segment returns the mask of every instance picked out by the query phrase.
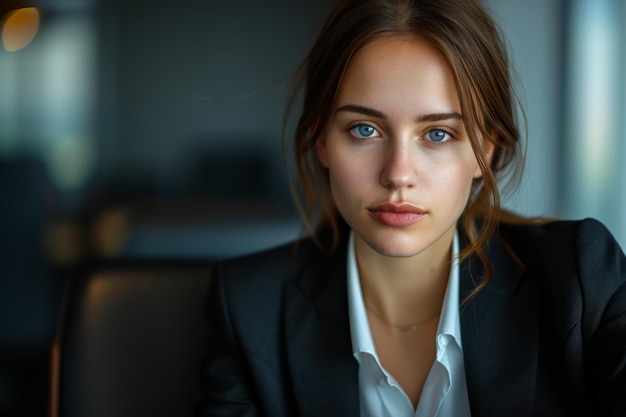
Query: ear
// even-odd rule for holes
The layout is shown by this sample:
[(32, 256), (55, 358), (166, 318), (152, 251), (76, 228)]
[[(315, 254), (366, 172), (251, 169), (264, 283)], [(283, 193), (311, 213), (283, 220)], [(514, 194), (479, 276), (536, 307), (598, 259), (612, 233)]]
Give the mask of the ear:
[[(493, 155), (495, 151), (496, 144), (496, 138), (489, 138), (491, 139), (484, 140), (482, 144), (482, 151), (485, 158), (485, 162), (490, 165), (493, 158)], [(482, 177), (482, 172), (478, 164), (474, 173), (474, 178), (476, 179)]]
[(328, 161), (325, 136), (324, 138), (323, 134), (322, 136), (320, 136), (316, 139), (314, 144), (316, 153), (320, 162), (324, 167), (328, 168)]

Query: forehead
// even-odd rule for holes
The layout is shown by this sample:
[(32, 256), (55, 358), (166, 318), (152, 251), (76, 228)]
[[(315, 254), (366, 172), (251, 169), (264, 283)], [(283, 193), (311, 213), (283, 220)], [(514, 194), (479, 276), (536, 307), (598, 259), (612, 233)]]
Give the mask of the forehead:
[(417, 37), (385, 37), (374, 39), (361, 48), (353, 57), (346, 70), (340, 86), (336, 104), (340, 106), (353, 101), (376, 108), (386, 107), (390, 109), (403, 108), (415, 111), (424, 111), (443, 110), (460, 112), (460, 108), (456, 86), (451, 67), (444, 55), (424, 39)]

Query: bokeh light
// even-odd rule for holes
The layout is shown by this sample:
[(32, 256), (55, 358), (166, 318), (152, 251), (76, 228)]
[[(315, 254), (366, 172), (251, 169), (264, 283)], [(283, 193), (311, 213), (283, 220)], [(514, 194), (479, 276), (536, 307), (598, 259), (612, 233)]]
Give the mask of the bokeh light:
[(2, 40), (5, 50), (10, 51), (17, 51), (27, 46), (33, 40), (37, 33), (39, 28), (40, 19), (38, 10), (34, 7), (27, 7), (11, 11), (7, 16), (2, 25)]

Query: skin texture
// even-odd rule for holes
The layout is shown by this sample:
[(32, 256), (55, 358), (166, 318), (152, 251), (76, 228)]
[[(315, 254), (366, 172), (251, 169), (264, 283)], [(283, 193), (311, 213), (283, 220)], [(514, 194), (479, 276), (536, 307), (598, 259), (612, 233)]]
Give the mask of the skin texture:
[[(369, 312), (370, 325), (383, 366), (398, 380), (415, 407), (435, 354), (434, 338), (450, 268), (450, 253), (457, 222), (467, 204), (474, 179), (482, 175), (465, 129), (452, 71), (444, 56), (427, 42), (415, 37), (376, 38), (359, 50), (350, 63), (343, 78), (333, 111), (322, 136), (316, 141), (316, 152), (322, 164), (328, 169), (332, 194), (339, 211), (354, 232), (356, 254), (365, 304)], [(484, 150), (488, 160), (493, 150), (491, 142), (485, 141)], [(412, 213), (396, 214), (398, 206)], [(411, 326), (411, 332), (402, 331), (398, 326)]]
[[(461, 113), (454, 80), (449, 66), (443, 55), (424, 41), (413, 38), (384, 38), (372, 41), (358, 52), (349, 65), (341, 85), (333, 114), (327, 124), (324, 136), (317, 141), (317, 152), (322, 163), (329, 169), (332, 193), (339, 211), (356, 233), (359, 240), (381, 255), (395, 257), (411, 257), (422, 254), (443, 240), (442, 246), (447, 250), (450, 245), (455, 225), (467, 202), (473, 179), (481, 175), (461, 119), (451, 118), (439, 121), (418, 121), (420, 117), (433, 114)], [(421, 221), (408, 227), (389, 227), (375, 220), (368, 209), (385, 202), (410, 204), (428, 212)], [(350, 110), (338, 110), (348, 105), (356, 105), (380, 112), (385, 117), (377, 117)], [(360, 124), (374, 128), (369, 138), (361, 139), (356, 135), (368, 129), (350, 129)], [(438, 143), (429, 139), (445, 133), (445, 140)]]

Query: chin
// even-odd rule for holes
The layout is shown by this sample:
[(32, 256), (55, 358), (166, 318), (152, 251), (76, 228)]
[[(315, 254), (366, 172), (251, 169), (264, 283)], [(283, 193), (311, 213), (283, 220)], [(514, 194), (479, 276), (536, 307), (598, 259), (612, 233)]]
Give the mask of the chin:
[(422, 252), (430, 246), (428, 244), (416, 242), (411, 239), (404, 239), (394, 236), (390, 237), (381, 237), (367, 243), (374, 251), (384, 256), (399, 258), (405, 258), (414, 256)]
[(408, 258), (417, 255), (423, 251), (418, 249), (416, 250), (407, 250), (407, 248), (392, 248), (387, 250), (385, 249), (377, 252), (384, 256), (395, 258)]

